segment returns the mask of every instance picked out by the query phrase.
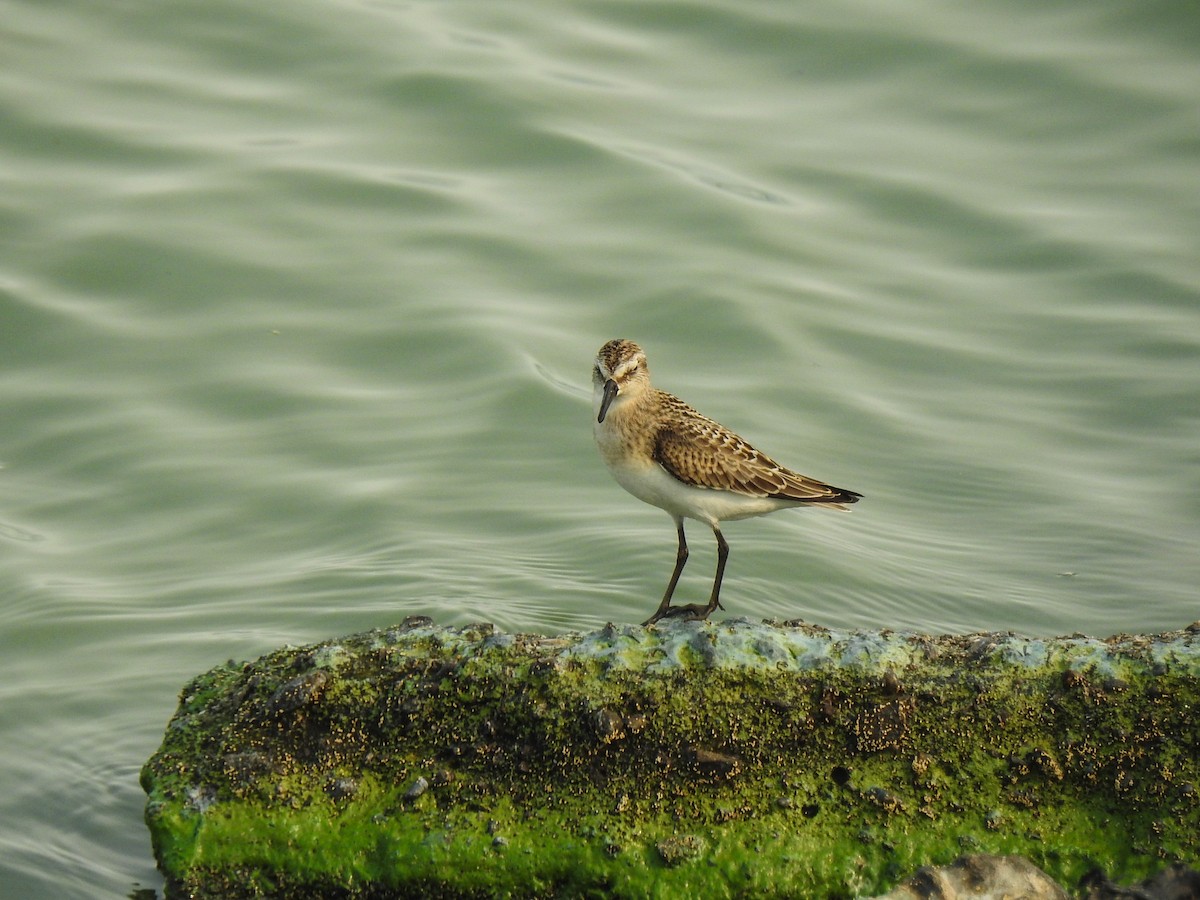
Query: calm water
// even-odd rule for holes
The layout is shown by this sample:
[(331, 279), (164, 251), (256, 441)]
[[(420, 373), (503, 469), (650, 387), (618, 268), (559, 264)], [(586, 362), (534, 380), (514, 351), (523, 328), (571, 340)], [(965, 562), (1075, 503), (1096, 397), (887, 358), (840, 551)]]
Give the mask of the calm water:
[[(220, 662), (426, 614), (447, 625), (485, 619), (508, 629), (556, 631), (644, 618), (659, 599), (675, 553), (670, 521), (611, 483), (591, 446), (588, 380), (593, 353), (608, 337), (631, 337), (645, 346), (657, 381), (797, 469), (866, 494), (852, 515), (793, 512), (728, 526), (732, 555), (724, 596), (730, 615), (801, 617), (834, 627), (1095, 634), (1180, 627), (1200, 616), (1200, 20), (1189, 4), (1164, 2), (808, 3), (288, 1), (0, 2), (0, 892), (11, 898), (117, 898), (158, 889), (136, 779), (189, 677)], [(714, 557), (706, 528), (692, 527), (694, 555), (679, 598), (704, 598)]]

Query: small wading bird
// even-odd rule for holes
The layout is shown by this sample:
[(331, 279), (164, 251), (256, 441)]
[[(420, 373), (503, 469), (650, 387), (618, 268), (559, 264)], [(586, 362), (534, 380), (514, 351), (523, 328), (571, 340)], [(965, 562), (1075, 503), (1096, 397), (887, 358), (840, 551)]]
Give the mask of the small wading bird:
[[(705, 417), (677, 397), (652, 387), (644, 351), (634, 342), (619, 339), (606, 342), (597, 355), (593, 371), (594, 436), (602, 458), (616, 481), (632, 495), (667, 512), (674, 520), (679, 540), (675, 567), (659, 607), (643, 625), (649, 625), (665, 617), (707, 618), (720, 605), (719, 594), (729, 550), (718, 523), (766, 514), (783, 508), (818, 506), (842, 509), (860, 499), (861, 494), (825, 484), (779, 465), (722, 425)], [(683, 520), (687, 517), (710, 525), (717, 541), (717, 568), (708, 605), (671, 606), (670, 602), (688, 556)]]

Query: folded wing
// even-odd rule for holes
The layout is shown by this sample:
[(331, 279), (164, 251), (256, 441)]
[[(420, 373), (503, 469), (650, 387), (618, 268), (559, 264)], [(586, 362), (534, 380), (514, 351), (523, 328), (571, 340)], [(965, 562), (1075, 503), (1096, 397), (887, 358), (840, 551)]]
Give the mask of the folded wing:
[[(655, 460), (669, 473), (680, 481), (697, 487), (728, 491), (749, 496), (788, 500), (806, 503), (837, 505), (857, 502), (861, 494), (834, 487), (785, 468), (718, 423), (703, 417), (687, 406), (691, 415), (668, 417), (672, 424), (656, 433), (654, 449)], [(666, 394), (663, 400), (687, 407), (682, 401)]]

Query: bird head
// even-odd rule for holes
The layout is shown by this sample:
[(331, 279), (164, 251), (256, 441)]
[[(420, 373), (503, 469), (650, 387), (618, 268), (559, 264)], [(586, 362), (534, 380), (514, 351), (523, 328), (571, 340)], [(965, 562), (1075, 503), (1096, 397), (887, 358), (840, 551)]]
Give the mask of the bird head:
[(597, 423), (603, 423), (610, 409), (618, 399), (629, 400), (649, 388), (650, 382), (645, 354), (637, 344), (629, 340), (615, 339), (606, 343), (597, 354), (593, 371), (593, 387), (594, 403), (597, 413)]

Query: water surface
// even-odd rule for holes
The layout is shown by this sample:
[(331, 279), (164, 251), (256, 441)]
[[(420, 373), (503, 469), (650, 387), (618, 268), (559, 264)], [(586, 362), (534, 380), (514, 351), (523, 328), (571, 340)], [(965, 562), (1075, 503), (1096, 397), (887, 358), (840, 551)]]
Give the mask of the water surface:
[[(608, 478), (591, 445), (588, 379), (593, 353), (607, 338), (628, 336), (646, 347), (656, 380), (788, 465), (866, 495), (851, 515), (800, 511), (729, 525), (728, 614), (805, 619), (831, 627), (1100, 634), (1181, 627), (1197, 618), (1200, 523), (1200, 60), (1200, 19), (1176, 3), (814, 3), (288, 2), (0, 2), (0, 423), (0, 822), (0, 881), (13, 898), (94, 898), (157, 889), (136, 779), (188, 678), (220, 662), (428, 614), (444, 625), (486, 620), (512, 630), (559, 631), (641, 620), (656, 606), (675, 554), (670, 519), (628, 496)], [(681, 601), (705, 597), (714, 560), (708, 530), (695, 526)]]

